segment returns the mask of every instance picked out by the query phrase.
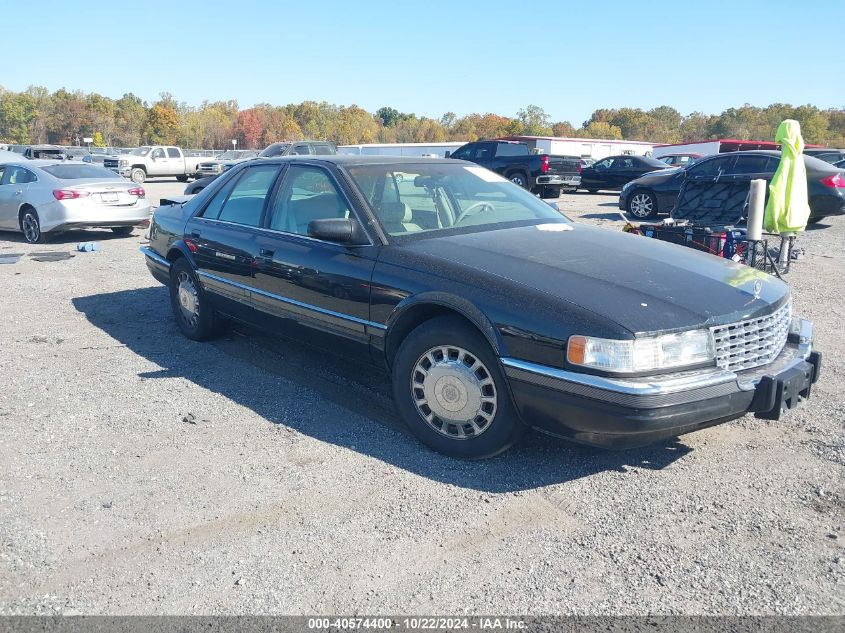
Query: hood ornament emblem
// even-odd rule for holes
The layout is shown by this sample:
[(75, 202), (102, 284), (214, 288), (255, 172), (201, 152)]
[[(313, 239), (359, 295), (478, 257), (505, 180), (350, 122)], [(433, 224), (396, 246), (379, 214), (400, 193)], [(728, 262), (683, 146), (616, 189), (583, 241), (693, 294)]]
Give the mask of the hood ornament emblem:
[(762, 282), (759, 280), (755, 280), (753, 288), (753, 294), (755, 299), (759, 299), (762, 289)]

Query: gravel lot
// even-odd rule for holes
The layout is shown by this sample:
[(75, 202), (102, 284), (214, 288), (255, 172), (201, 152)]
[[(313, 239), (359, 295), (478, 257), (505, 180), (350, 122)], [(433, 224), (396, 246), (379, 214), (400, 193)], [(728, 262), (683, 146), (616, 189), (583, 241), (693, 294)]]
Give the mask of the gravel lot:
[[(273, 613), (754, 614), (845, 614), (845, 372), (842, 325), (845, 320), (845, 218), (836, 218), (800, 238), (807, 255), (790, 272), (797, 312), (814, 320), (825, 366), (813, 399), (775, 424), (748, 417), (652, 448), (602, 453), (531, 433), (516, 449), (486, 462), (461, 462), (429, 452), (402, 429), (381, 375), (290, 343), (239, 330), (209, 345), (181, 338), (171, 320), (166, 291), (151, 278), (138, 251), (143, 232), (122, 240), (102, 231), (76, 231), (34, 248), (12, 233), (0, 233), (0, 253), (73, 250), (77, 241), (98, 240), (103, 250), (56, 262), (22, 261), (0, 267), (0, 315), (0, 613), (171, 614)], [(560, 207), (585, 221), (620, 230), (615, 195), (568, 194)], [(179, 193), (183, 184), (147, 183), (149, 197)]]

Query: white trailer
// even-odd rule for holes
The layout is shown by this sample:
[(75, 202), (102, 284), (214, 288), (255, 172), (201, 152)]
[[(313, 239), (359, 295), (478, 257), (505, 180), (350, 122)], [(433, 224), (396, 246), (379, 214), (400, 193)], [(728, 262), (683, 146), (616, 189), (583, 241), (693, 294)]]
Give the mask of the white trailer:
[(732, 139), (713, 139), (709, 140), (672, 144), (662, 144), (654, 146), (652, 156), (658, 159), (665, 156), (679, 154), (707, 156), (726, 152), (761, 149), (772, 150), (780, 150), (780, 145), (771, 141), (763, 141)]
[(447, 150), (452, 152), (467, 142), (439, 142), (437, 143), (403, 143), (342, 145), (337, 147), (338, 154), (419, 157), (425, 156), (432, 157), (444, 157)]
[(523, 142), (529, 145), (529, 148), (537, 152), (552, 155), (565, 155), (598, 160), (608, 156), (617, 155), (646, 155), (651, 152), (655, 144), (649, 142), (561, 137), (527, 136), (508, 136), (503, 140), (509, 140)]

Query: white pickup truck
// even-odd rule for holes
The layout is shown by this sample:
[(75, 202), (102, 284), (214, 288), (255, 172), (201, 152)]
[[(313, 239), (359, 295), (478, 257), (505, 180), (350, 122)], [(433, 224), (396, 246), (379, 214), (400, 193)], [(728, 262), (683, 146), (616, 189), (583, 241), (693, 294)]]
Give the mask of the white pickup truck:
[(175, 176), (179, 182), (186, 182), (189, 177), (196, 177), (200, 163), (208, 157), (186, 157), (180, 148), (172, 146), (143, 146), (133, 150), (127, 154), (123, 154), (105, 159), (104, 167), (130, 179), (134, 182), (140, 184), (150, 177), (156, 177)]

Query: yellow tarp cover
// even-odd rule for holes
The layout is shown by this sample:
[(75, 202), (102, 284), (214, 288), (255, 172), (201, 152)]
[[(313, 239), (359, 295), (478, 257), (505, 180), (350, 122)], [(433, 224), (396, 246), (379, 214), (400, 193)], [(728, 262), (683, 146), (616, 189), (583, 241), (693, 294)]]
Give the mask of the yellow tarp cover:
[(769, 186), (769, 196), (765, 211), (763, 225), (766, 231), (773, 233), (783, 233), (804, 231), (810, 212), (808, 200), (806, 169), (802, 155), (804, 144), (798, 121), (787, 119), (780, 124), (777, 130), (775, 140), (782, 145), (782, 156), (778, 167)]

